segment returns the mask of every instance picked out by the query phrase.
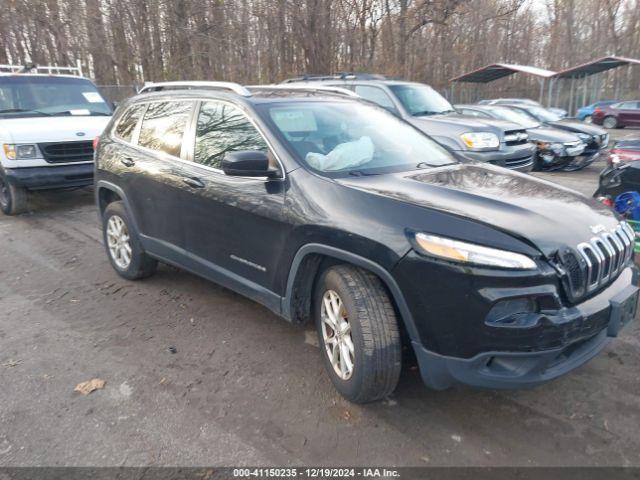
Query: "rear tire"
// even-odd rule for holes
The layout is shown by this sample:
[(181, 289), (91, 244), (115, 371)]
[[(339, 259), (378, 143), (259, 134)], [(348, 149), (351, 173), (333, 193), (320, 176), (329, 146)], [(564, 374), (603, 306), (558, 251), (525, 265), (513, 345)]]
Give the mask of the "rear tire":
[(28, 209), (28, 202), (29, 198), (28, 191), (24, 188), (13, 185), (9, 182), (4, 173), (0, 169), (0, 210), (6, 215), (17, 215), (26, 212)]
[(155, 273), (158, 264), (157, 260), (147, 255), (144, 251), (122, 201), (111, 202), (107, 207), (103, 215), (103, 238), (108, 257), (113, 267), (120, 276), (129, 280), (135, 280), (147, 277)]
[(603, 122), (603, 126), (608, 129), (613, 129), (618, 128), (618, 122), (616, 118), (612, 116), (608, 116), (604, 118)]
[(314, 314), (323, 361), (334, 386), (342, 396), (354, 403), (366, 403), (384, 398), (395, 390), (400, 376), (402, 353), (400, 335), (394, 307), (379, 278), (368, 272), (350, 265), (338, 265), (325, 270), (317, 283), (314, 298)]
[(583, 122), (589, 124), (593, 123), (591, 115), (587, 115), (583, 120)]

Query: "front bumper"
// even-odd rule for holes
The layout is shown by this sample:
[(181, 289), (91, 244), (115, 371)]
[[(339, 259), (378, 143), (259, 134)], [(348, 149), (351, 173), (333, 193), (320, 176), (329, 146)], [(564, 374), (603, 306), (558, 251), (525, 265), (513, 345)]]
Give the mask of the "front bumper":
[(6, 169), (5, 171), (8, 181), (17, 186), (26, 188), (30, 190), (39, 190), (87, 186), (93, 184), (94, 168), (94, 163), (85, 163), (81, 164), (39, 167), (30, 167)]
[(532, 171), (535, 155), (535, 148), (532, 144), (528, 143), (519, 145), (509, 146), (502, 144), (499, 150), (482, 152), (464, 151), (458, 151), (457, 153), (470, 160), (489, 163), (511, 169), (516, 171), (527, 172)]
[[(529, 387), (546, 382), (566, 373), (585, 363), (603, 349), (611, 336), (617, 335), (618, 328), (611, 327), (615, 323), (614, 306), (620, 299), (637, 298), (635, 266), (624, 269), (612, 283), (579, 304), (569, 305), (563, 299), (562, 288), (558, 283), (556, 274), (551, 271), (543, 271), (536, 275), (512, 272), (489, 273), (485, 270), (433, 264), (428, 270), (410, 253), (396, 268), (394, 272), (407, 301), (417, 335), (412, 336), (412, 342), (425, 385), (435, 389), (443, 389), (457, 383), (490, 388), (512, 388)], [(513, 315), (518, 321), (494, 322), (490, 320), (491, 309), (503, 301), (517, 298), (534, 298), (538, 308), (530, 313)]]

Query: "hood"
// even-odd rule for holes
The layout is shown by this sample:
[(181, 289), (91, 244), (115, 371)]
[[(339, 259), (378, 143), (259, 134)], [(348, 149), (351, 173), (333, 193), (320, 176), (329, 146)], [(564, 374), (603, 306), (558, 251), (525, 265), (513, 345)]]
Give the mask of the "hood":
[(466, 116), (455, 114), (441, 114), (432, 116), (412, 117), (408, 119), (412, 124), (426, 133), (432, 135), (450, 136), (470, 132), (492, 132), (502, 139), (505, 131), (512, 130), (522, 130), (522, 127), (512, 123), (500, 120), (484, 119), (480, 120), (475, 117)]
[(592, 135), (603, 135), (608, 132), (604, 129), (592, 124), (587, 124), (580, 122), (569, 120), (562, 119), (557, 121), (547, 122), (547, 125), (553, 127), (569, 131), (580, 133), (584, 133)]
[(566, 130), (562, 130), (557, 128), (545, 127), (539, 127), (526, 130), (529, 135), (529, 140), (539, 142), (560, 143), (575, 142), (580, 140), (580, 138)]
[(112, 117), (104, 116), (57, 116), (53, 117), (37, 117), (4, 119), (0, 120), (0, 134), (7, 137), (11, 143), (29, 143), (67, 141), (90, 140), (101, 134)]
[[(374, 194), (471, 219), (505, 232), (534, 246), (548, 257), (564, 246), (574, 247), (581, 242), (587, 241), (593, 236), (592, 227), (603, 226), (608, 229), (614, 228), (618, 222), (613, 213), (601, 203), (558, 185), (494, 166), (473, 164), (457, 164), (451, 166), (394, 174), (357, 177), (336, 180), (341, 184)], [(474, 241), (470, 238), (462, 240)]]

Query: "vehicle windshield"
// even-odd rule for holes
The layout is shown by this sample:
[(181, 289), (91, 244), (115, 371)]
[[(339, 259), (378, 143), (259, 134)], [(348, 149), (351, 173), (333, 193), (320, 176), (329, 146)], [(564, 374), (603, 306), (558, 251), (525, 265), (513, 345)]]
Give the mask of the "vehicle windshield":
[(413, 116), (421, 116), (455, 112), (454, 108), (450, 102), (429, 86), (423, 85), (389, 85), (390, 90), (394, 93), (408, 113)]
[(457, 161), (442, 147), (412, 126), (381, 108), (365, 105), (358, 102), (309, 102), (305, 101), (258, 105), (256, 109), (299, 161), (318, 172), (330, 177), (372, 175), (448, 165)]
[(528, 115), (519, 111), (512, 109), (500, 107), (494, 107), (491, 111), (500, 119), (510, 121), (514, 123), (518, 124), (526, 128), (535, 128), (541, 125), (539, 122), (534, 120)]
[(42, 116), (75, 115), (112, 115), (111, 107), (107, 104), (94, 85), (87, 79), (68, 77), (25, 75), (8, 75), (0, 77), (0, 118), (8, 118)]
[(563, 117), (542, 107), (527, 106), (526, 111), (541, 122), (556, 121), (560, 120)]

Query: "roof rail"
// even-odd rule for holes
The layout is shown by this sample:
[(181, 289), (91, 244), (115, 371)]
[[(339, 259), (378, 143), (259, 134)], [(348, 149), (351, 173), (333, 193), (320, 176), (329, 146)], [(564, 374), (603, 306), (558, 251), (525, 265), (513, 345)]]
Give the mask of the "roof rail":
[(21, 65), (13, 64), (0, 64), (0, 72), (17, 73), (24, 73), (47, 74), (53, 75), (54, 74), (62, 74), (83, 76), (81, 63), (79, 60), (75, 67), (69, 66), (47, 65), (39, 65), (29, 62)]
[(141, 88), (137, 93), (145, 93), (154, 91), (186, 89), (203, 89), (228, 90), (244, 97), (251, 96), (251, 92), (246, 88), (239, 84), (231, 82), (213, 81), (172, 81), (168, 82), (150, 83)]
[(346, 80), (352, 80), (356, 79), (365, 80), (384, 80), (388, 78), (382, 74), (365, 73), (339, 72), (338, 73), (329, 75), (303, 74), (296, 77), (288, 78), (280, 83), (290, 83), (306, 81)]
[(294, 91), (321, 92), (332, 93), (357, 98), (361, 97), (351, 90), (345, 88), (334, 86), (316, 85), (318, 86), (294, 85), (284, 85), (281, 84), (277, 85), (260, 85), (248, 86), (249, 89), (258, 90)]

